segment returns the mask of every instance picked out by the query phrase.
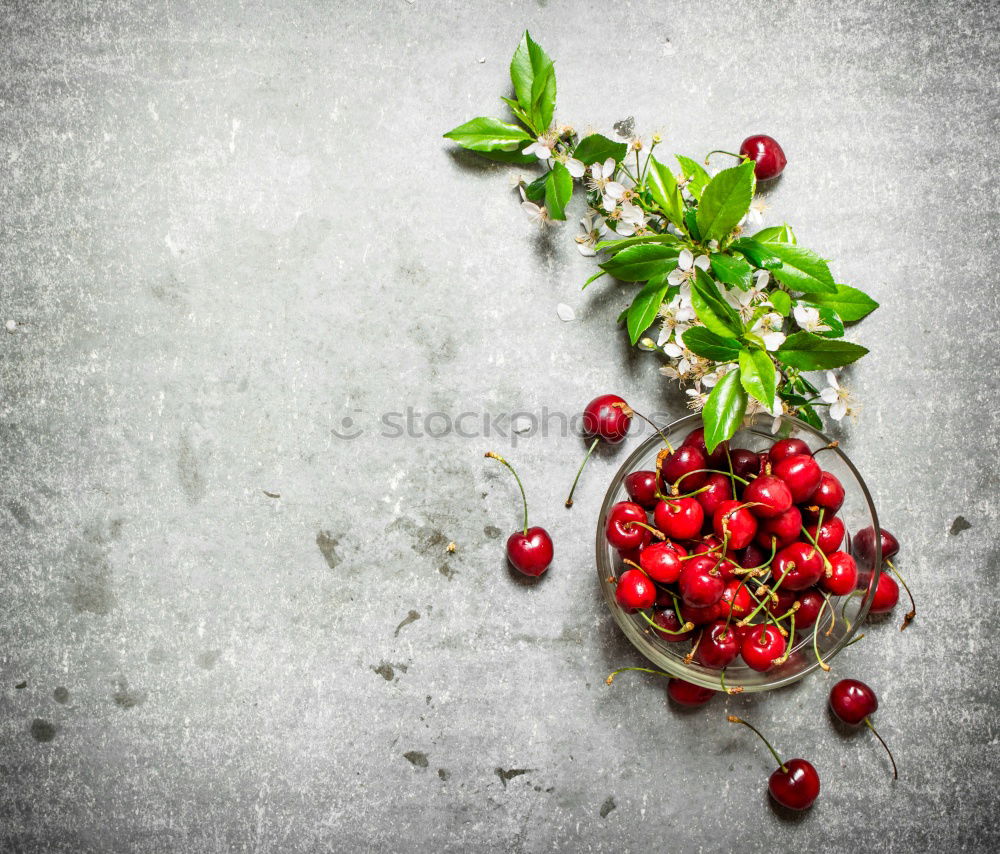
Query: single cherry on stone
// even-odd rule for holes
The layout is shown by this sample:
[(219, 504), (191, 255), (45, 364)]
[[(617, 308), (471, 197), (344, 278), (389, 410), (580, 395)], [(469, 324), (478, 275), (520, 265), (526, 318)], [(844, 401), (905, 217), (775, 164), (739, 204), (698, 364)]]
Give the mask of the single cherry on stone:
[(679, 705), (686, 707), (695, 707), (703, 705), (713, 698), (717, 692), (711, 689), (688, 682), (679, 678), (673, 677), (668, 681), (667, 692), (670, 699)]
[(895, 761), (890, 749), (870, 721), (870, 717), (878, 708), (877, 694), (866, 684), (856, 679), (845, 679), (839, 681), (832, 687), (829, 698), (829, 704), (834, 714), (845, 723), (853, 726), (864, 724), (876, 737), (888, 753), (892, 766), (894, 779), (898, 779), (898, 773)]
[(789, 809), (798, 810), (808, 809), (818, 797), (820, 792), (820, 779), (815, 767), (807, 760), (799, 758), (783, 761), (779, 755), (763, 735), (753, 726), (741, 718), (734, 716), (728, 716), (729, 722), (742, 724), (752, 730), (765, 744), (778, 763), (778, 768), (769, 776), (768, 787), (769, 793), (776, 802)]
[(897, 605), (899, 598), (899, 587), (895, 580), (885, 572), (881, 572), (876, 585), (869, 610), (869, 614), (880, 614), (889, 613)]
[(568, 509), (573, 503), (572, 497), (584, 467), (601, 439), (611, 444), (617, 444), (625, 438), (631, 425), (632, 411), (623, 398), (613, 394), (606, 394), (593, 399), (585, 408), (583, 414), (583, 430), (586, 437), (593, 440), (578, 470), (565, 504)]
[(787, 159), (780, 145), (774, 138), (767, 135), (758, 134), (747, 137), (740, 146), (739, 153), (743, 156), (754, 162), (754, 175), (759, 180), (768, 180), (778, 177), (783, 171), (787, 163)]
[(512, 533), (506, 543), (506, 552), (509, 562), (519, 571), (527, 576), (536, 577), (544, 573), (552, 562), (554, 551), (552, 539), (543, 527), (528, 527), (528, 510), (525, 493), (522, 482), (511, 464), (495, 452), (486, 452), (485, 457), (496, 460), (506, 467), (513, 475), (520, 489), (523, 505), (523, 530)]

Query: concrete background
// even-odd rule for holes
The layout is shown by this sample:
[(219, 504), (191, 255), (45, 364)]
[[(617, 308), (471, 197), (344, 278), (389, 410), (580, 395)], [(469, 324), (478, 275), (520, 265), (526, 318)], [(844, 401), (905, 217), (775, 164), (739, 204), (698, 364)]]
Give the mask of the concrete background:
[[(0, 336), (0, 797), (2, 848), (9, 851), (681, 851), (997, 849), (998, 671), (995, 656), (997, 389), (998, 11), (993, 3), (472, 3), (389, 0), (376, 3), (4, 4), (0, 16), (0, 316), (18, 325)], [(697, 155), (763, 130), (782, 140), (791, 165), (769, 194), (769, 222), (792, 221), (803, 243), (834, 259), (837, 279), (867, 288), (884, 306), (855, 331), (873, 353), (846, 376), (866, 410), (840, 437), (871, 485), (920, 600), (916, 625), (901, 635), (896, 614), (838, 660), (833, 672), (772, 696), (721, 700), (689, 715), (668, 708), (661, 681), (633, 674), (606, 688), (608, 670), (642, 661), (621, 639), (596, 591), (591, 532), (604, 487), (624, 453), (600, 455), (585, 476), (572, 513), (561, 502), (583, 447), (573, 436), (384, 436), (381, 415), (414, 408), (414, 434), (463, 413), (576, 412), (596, 393), (614, 390), (653, 412), (683, 413), (650, 355), (630, 354), (613, 320), (630, 296), (609, 283), (579, 291), (593, 264), (575, 251), (572, 224), (540, 237), (518, 211), (509, 173), (454, 150), (440, 134), (472, 116), (498, 114), (510, 56), (526, 25), (558, 62), (559, 119), (605, 131), (631, 115), (640, 134), (662, 131), (671, 150)], [(481, 455), (489, 446), (510, 456), (524, 474), (536, 521), (553, 531), (558, 558), (541, 584), (523, 584), (503, 566), (503, 537), (518, 524), (514, 482)], [(823, 775), (823, 796), (810, 813), (793, 819), (770, 808), (763, 788), (773, 763), (749, 733), (725, 723), (727, 709), (750, 717), (788, 754), (810, 757)], [(848, 674), (870, 681), (882, 698), (877, 722), (900, 761), (898, 784), (871, 736), (837, 731), (824, 708), (829, 684)], [(557, 319), (560, 301), (576, 309), (575, 322)]]

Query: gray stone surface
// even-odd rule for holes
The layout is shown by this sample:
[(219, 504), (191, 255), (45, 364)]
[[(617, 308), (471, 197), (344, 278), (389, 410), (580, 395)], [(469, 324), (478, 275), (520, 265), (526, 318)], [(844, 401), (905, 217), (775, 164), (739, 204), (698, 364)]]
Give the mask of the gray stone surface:
[[(18, 330), (0, 334), (0, 693), (2, 849), (14, 851), (473, 851), (996, 850), (999, 732), (995, 638), (998, 358), (996, 350), (998, 12), (992, 2), (500, 4), (386, 0), (378, 3), (4, 4), (0, 19), (0, 315)], [(526, 25), (558, 61), (560, 118), (606, 131), (627, 115), (681, 153), (731, 146), (760, 129), (781, 139), (792, 164), (768, 197), (771, 221), (793, 221), (803, 242), (834, 258), (839, 279), (866, 287), (884, 306), (857, 330), (873, 354), (848, 375), (866, 410), (842, 437), (905, 546), (901, 561), (921, 600), (918, 622), (903, 635), (890, 619), (838, 660), (833, 673), (770, 696), (718, 700), (694, 715), (673, 712), (653, 677), (602, 681), (612, 667), (638, 663), (599, 601), (592, 561), (593, 518), (621, 453), (597, 457), (571, 513), (560, 502), (582, 448), (575, 437), (382, 436), (382, 413), (576, 411), (596, 392), (616, 389), (640, 407), (682, 414), (649, 355), (631, 354), (612, 323), (626, 296), (610, 284), (578, 290), (590, 270), (564, 227), (542, 238), (522, 218), (503, 169), (454, 151), (439, 134), (475, 114), (496, 114), (510, 54)], [(513, 482), (481, 458), (491, 445), (520, 464), (537, 519), (555, 534), (558, 560), (539, 585), (521, 583), (503, 567), (502, 538), (518, 523)], [(751, 717), (788, 753), (810, 756), (823, 776), (823, 799), (793, 821), (769, 808), (763, 786), (772, 764), (760, 745), (725, 722), (726, 709)], [(837, 733), (824, 708), (830, 680), (847, 674), (870, 681), (882, 696), (878, 722), (901, 762), (897, 785), (871, 737)], [(575, 308), (575, 322), (558, 320), (558, 302)]]

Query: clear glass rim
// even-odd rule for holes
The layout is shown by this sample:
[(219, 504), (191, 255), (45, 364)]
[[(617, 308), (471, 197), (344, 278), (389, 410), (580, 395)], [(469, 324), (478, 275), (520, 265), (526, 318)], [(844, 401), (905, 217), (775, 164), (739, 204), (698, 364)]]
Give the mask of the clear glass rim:
[[(596, 561), (599, 584), (606, 603), (616, 623), (635, 648), (653, 663), (679, 678), (715, 690), (722, 690), (718, 676), (709, 679), (699, 671), (650, 654), (653, 648), (620, 608), (614, 598), (613, 585), (607, 583), (607, 574), (610, 568), (606, 566), (608, 547), (604, 532), (607, 515), (624, 480), (650, 452), (652, 447), (662, 444), (662, 438), (656, 432), (639, 445), (616, 472), (606, 492), (599, 515), (596, 533)], [(834, 440), (805, 422), (792, 416), (783, 415), (782, 422), (819, 440), (840, 458), (853, 475), (864, 499), (876, 533), (880, 531), (876, 508), (868, 487), (857, 468)], [(881, 536), (874, 536), (874, 563), (870, 583), (851, 627), (837, 643), (824, 653), (823, 661), (827, 664), (852, 641), (868, 614), (882, 567)], [(744, 683), (738, 679), (726, 680), (730, 688), (739, 688), (748, 693), (773, 690), (795, 683), (821, 667), (813, 655), (809, 663), (799, 671), (759, 683)], [(667, 436), (701, 426), (701, 414), (693, 413), (672, 422), (661, 429)], [(771, 415), (761, 414), (747, 419), (741, 427), (770, 437)], [(769, 427), (765, 434), (755, 428), (766, 421)]]

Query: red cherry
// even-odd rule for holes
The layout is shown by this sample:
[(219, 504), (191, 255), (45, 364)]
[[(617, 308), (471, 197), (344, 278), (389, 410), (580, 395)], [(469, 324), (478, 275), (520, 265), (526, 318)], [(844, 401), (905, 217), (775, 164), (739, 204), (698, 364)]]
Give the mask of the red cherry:
[(701, 452), (710, 468), (723, 469), (726, 465), (726, 454), (728, 447), (728, 442), (724, 441), (719, 444), (711, 454), (708, 453), (706, 444), (704, 438), (704, 428), (697, 428), (689, 433), (683, 440), (682, 445), (687, 445), (695, 447)]
[(600, 438), (612, 444), (622, 441), (627, 434), (631, 424), (631, 419), (626, 402), (620, 396), (612, 394), (604, 394), (592, 400), (585, 408), (583, 414), (583, 432), (589, 438)]
[(833, 517), (843, 505), (845, 498), (845, 490), (839, 479), (829, 471), (822, 471), (819, 483), (816, 489), (806, 502), (810, 508), (815, 507), (824, 511), (824, 519)]
[(792, 494), (786, 483), (781, 479), (772, 475), (761, 475), (755, 479), (744, 489), (743, 500), (754, 504), (748, 508), (758, 519), (767, 519), (779, 516), (787, 511), (792, 505)]
[(707, 474), (703, 470), (707, 468), (707, 462), (704, 454), (695, 445), (682, 445), (672, 453), (665, 457), (660, 468), (660, 475), (664, 482), (671, 485), (677, 485), (682, 492), (690, 492), (699, 488), (706, 482)]
[(647, 509), (652, 509), (658, 500), (657, 495), (657, 477), (655, 472), (641, 470), (630, 473), (624, 480), (626, 491), (633, 502)]
[(832, 574), (828, 575), (824, 574), (820, 580), (820, 588), (833, 595), (845, 595), (856, 589), (858, 578), (858, 568), (853, 558), (842, 550), (827, 554)]
[(773, 466), (790, 456), (797, 455), (811, 455), (812, 452), (808, 445), (803, 440), (795, 438), (790, 438), (777, 441), (772, 445), (767, 454), (769, 460)]
[(822, 471), (813, 456), (802, 454), (794, 454), (783, 459), (774, 466), (773, 473), (787, 484), (792, 496), (794, 503), (800, 503), (807, 500), (816, 489), (821, 479)]
[(651, 535), (650, 531), (638, 523), (647, 524), (647, 516), (642, 507), (631, 502), (619, 502), (612, 507), (608, 514), (606, 525), (606, 535), (610, 544), (619, 550), (626, 550), (644, 546), (650, 541)]
[(704, 666), (715, 669), (721, 669), (727, 666), (740, 654), (740, 641), (732, 626), (727, 626), (725, 622), (720, 619), (710, 624), (705, 630), (699, 643), (695, 658)]
[(815, 584), (823, 574), (825, 568), (822, 555), (813, 545), (801, 542), (795, 542), (781, 549), (776, 555), (772, 565), (771, 573), (776, 579), (783, 578), (782, 588), (795, 591), (802, 590)]
[(658, 502), (654, 510), (654, 523), (657, 528), (669, 537), (683, 540), (692, 539), (698, 536), (701, 530), (704, 519), (704, 512), (700, 503), (694, 497), (680, 497)]
[(820, 550), (827, 554), (838, 549), (843, 542), (846, 531), (843, 521), (837, 516), (825, 520), (818, 530), (815, 524), (806, 526), (807, 533), (815, 540)]
[(692, 554), (699, 554), (714, 553), (721, 547), (722, 541), (713, 535), (709, 535), (702, 538), (695, 543), (692, 549)]
[[(875, 530), (870, 526), (857, 532), (853, 538), (852, 545), (855, 556), (859, 562), (859, 568), (870, 572), (874, 567), (875, 541)], [(891, 533), (884, 529), (880, 529), (881, 555), (883, 561), (891, 559), (899, 550), (899, 544), (897, 540)]]
[(615, 594), (618, 604), (627, 611), (644, 610), (653, 606), (656, 600), (656, 590), (654, 585), (644, 573), (635, 569), (628, 569), (619, 577)]
[(736, 578), (736, 572), (740, 567), (739, 563), (735, 560), (737, 556), (736, 552), (731, 551), (722, 556), (715, 555), (717, 560), (716, 569), (724, 581), (728, 582)]
[(766, 552), (758, 545), (751, 542), (748, 546), (738, 552), (737, 562), (741, 568), (755, 568), (763, 565), (770, 555), (770, 549)]
[(879, 577), (874, 593), (869, 611), (870, 614), (882, 614), (890, 612), (896, 605), (899, 599), (899, 587), (895, 580), (887, 573), (883, 572)]
[[(780, 589), (776, 592), (777, 602), (769, 597), (766, 606), (769, 612), (777, 617), (781, 617), (789, 611), (797, 599), (797, 594), (789, 590)], [(798, 611), (796, 617), (798, 623)]]
[(705, 704), (715, 696), (716, 691), (676, 678), (672, 678), (668, 681), (667, 692), (670, 699), (679, 705), (687, 707), (696, 707)]
[(791, 506), (782, 514), (773, 518), (762, 520), (759, 526), (755, 541), (761, 547), (770, 550), (772, 537), (777, 538), (777, 548), (782, 548), (796, 541), (801, 533), (802, 523), (801, 513), (797, 507)]
[(731, 451), (730, 460), (732, 465), (733, 473), (737, 476), (745, 479), (759, 475), (761, 470), (761, 459), (760, 454), (741, 448)]
[(735, 620), (748, 615), (753, 609), (754, 603), (747, 587), (737, 580), (733, 579), (726, 584), (719, 602), (725, 616), (732, 615)]
[(726, 583), (716, 571), (716, 561), (708, 556), (697, 556), (686, 560), (678, 578), (678, 584), (682, 599), (686, 605), (698, 608), (705, 608), (713, 605), (720, 600)]
[(757, 530), (757, 522), (752, 513), (738, 501), (733, 500), (724, 502), (717, 509), (713, 518), (713, 525), (716, 535), (723, 539), (728, 541), (728, 548), (737, 550), (745, 547), (752, 541)]
[(687, 553), (682, 547), (672, 542), (656, 542), (649, 545), (640, 552), (639, 564), (645, 572), (653, 581), (664, 584), (676, 582), (684, 563), (679, 559)]
[(718, 602), (706, 607), (694, 607), (686, 604), (682, 604), (680, 616), (685, 622), (690, 622), (697, 626), (709, 623), (720, 618), (722, 614), (722, 606)]
[(653, 630), (660, 637), (669, 642), (679, 642), (689, 639), (692, 634), (692, 630), (682, 632), (681, 630), (685, 624), (681, 622), (675, 611), (671, 608), (664, 608), (655, 610), (652, 619), (655, 625), (667, 631), (661, 631), (654, 626)]
[(797, 598), (799, 608), (796, 613), (796, 628), (806, 629), (814, 625), (825, 601), (820, 592), (813, 587), (800, 593)]
[(894, 778), (899, 778), (894, 758), (886, 743), (875, 729), (869, 718), (878, 708), (878, 700), (876, 694), (867, 684), (855, 679), (845, 679), (838, 682), (832, 687), (829, 697), (829, 704), (834, 714), (844, 723), (855, 726), (863, 723), (870, 729), (886, 750), (892, 763)]
[(754, 174), (758, 180), (769, 180), (775, 178), (781, 174), (787, 163), (786, 157), (779, 143), (771, 137), (766, 135), (753, 135), (746, 138), (741, 145), (739, 153), (755, 163)]
[(784, 762), (773, 747), (755, 727), (738, 717), (729, 716), (728, 721), (735, 723), (739, 723), (751, 729), (766, 745), (778, 764), (778, 768), (769, 776), (768, 790), (776, 802), (789, 809), (802, 810), (811, 806), (818, 797), (820, 790), (820, 781), (814, 765), (799, 757)]
[(744, 638), (741, 648), (741, 653), (748, 666), (757, 671), (763, 672), (771, 668), (784, 654), (786, 647), (785, 639), (774, 625), (769, 623), (764, 625), (750, 627)]
[(710, 473), (702, 489), (695, 497), (702, 507), (707, 518), (711, 518), (718, 507), (723, 501), (734, 500), (734, 495), (731, 480), (726, 475), (719, 473)]
[(536, 577), (544, 573), (552, 561), (554, 552), (552, 539), (543, 527), (535, 527), (528, 528), (527, 532), (517, 531), (511, 534), (506, 543), (506, 551), (509, 562), (520, 572), (528, 576)]

